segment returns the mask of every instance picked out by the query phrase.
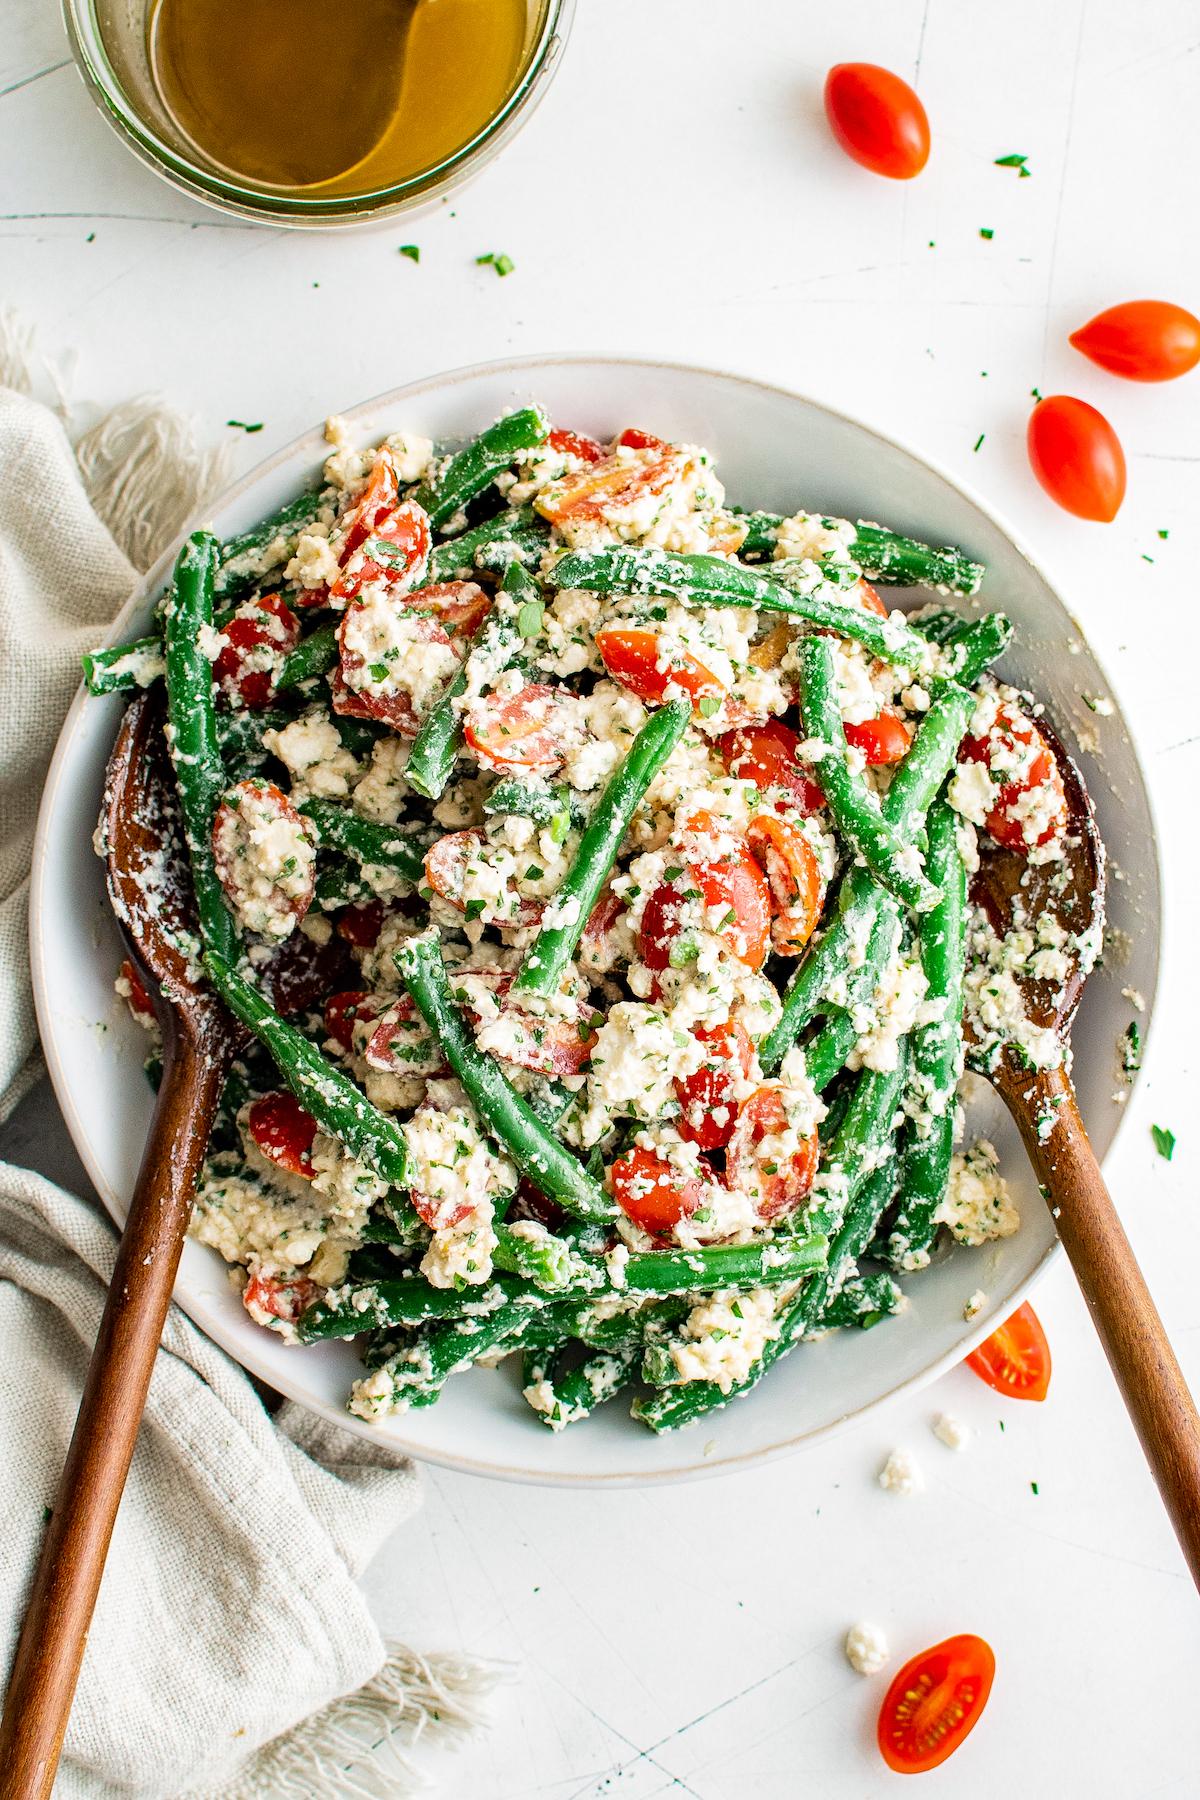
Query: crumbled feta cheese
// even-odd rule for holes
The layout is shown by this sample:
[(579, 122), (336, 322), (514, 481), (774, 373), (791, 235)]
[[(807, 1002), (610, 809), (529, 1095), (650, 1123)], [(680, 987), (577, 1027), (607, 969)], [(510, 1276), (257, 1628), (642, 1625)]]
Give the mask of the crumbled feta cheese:
[(303, 820), (277, 790), (265, 783), (244, 782), (227, 794), (214, 830), (214, 844), (219, 875), (241, 929), (278, 941), (290, 936), (312, 893), (315, 850)]
[(940, 1413), (933, 1418), (931, 1429), (935, 1436), (951, 1450), (960, 1451), (965, 1449), (974, 1435), (971, 1428), (948, 1413)]
[(853, 1669), (861, 1675), (868, 1676), (876, 1674), (886, 1665), (890, 1654), (886, 1636), (880, 1627), (867, 1623), (860, 1623), (850, 1628), (844, 1642), (845, 1655)]
[(979, 1139), (966, 1154), (957, 1153), (952, 1157), (947, 1190), (934, 1215), (934, 1222), (947, 1224), (957, 1241), (973, 1246), (1013, 1234), (1019, 1229), (1020, 1218), (1005, 1181), (999, 1174), (997, 1152), (987, 1140)]
[(963, 1317), (966, 1322), (973, 1320), (983, 1309), (987, 1302), (988, 1296), (981, 1289), (976, 1289), (967, 1300), (963, 1309)]
[(886, 1491), (903, 1496), (911, 1496), (924, 1491), (925, 1483), (923, 1475), (912, 1453), (901, 1447), (891, 1452), (878, 1478), (880, 1486)]
[(401, 1127), (409, 1155), (409, 1189), (425, 1203), (419, 1208), (433, 1228), (433, 1239), (419, 1268), (435, 1287), (449, 1288), (458, 1280), (477, 1286), (491, 1278), (491, 1256), (497, 1241), (492, 1227), (494, 1195), (514, 1192), (518, 1181), (511, 1163), (489, 1151), (471, 1116), (460, 1106), (445, 1112), (424, 1105)]
[(956, 812), (976, 826), (983, 827), (989, 815), (995, 808), (1001, 789), (992, 779), (987, 766), (983, 762), (967, 760), (957, 764), (946, 793), (947, 802)]
[(359, 772), (359, 765), (355, 757), (342, 746), (339, 734), (328, 713), (321, 708), (309, 712), (278, 730), (269, 728), (263, 732), (262, 741), (265, 748), (283, 762), (291, 776), (291, 796), (294, 803), (308, 796), (332, 799), (346, 798)]
[(761, 1359), (767, 1343), (780, 1335), (775, 1316), (776, 1295), (768, 1289), (759, 1289), (750, 1293), (724, 1292), (713, 1293), (692, 1309), (684, 1326), (682, 1338), (672, 1343), (671, 1355), (681, 1379), (712, 1381), (726, 1395), (748, 1376), (753, 1365)]

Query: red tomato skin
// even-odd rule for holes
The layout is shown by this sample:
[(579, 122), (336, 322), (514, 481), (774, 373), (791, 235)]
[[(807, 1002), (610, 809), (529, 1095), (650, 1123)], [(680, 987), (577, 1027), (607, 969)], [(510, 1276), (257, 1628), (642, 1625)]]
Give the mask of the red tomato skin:
[(877, 1731), (878, 1748), (886, 1764), (903, 1775), (925, 1772), (942, 1764), (957, 1750), (981, 1718), (989, 1696), (995, 1672), (995, 1656), (986, 1641), (972, 1634), (961, 1634), (943, 1641), (909, 1660), (891, 1682), (881, 1708)]
[(804, 816), (811, 816), (825, 806), (825, 795), (804, 766), (797, 762), (795, 752), (802, 739), (779, 720), (772, 718), (764, 724), (748, 725), (727, 733), (718, 739), (718, 747), (731, 774), (752, 781), (764, 792), (771, 787), (781, 787), (787, 790)]
[(685, 666), (662, 672), (658, 670), (658, 639), (651, 630), (614, 628), (597, 633), (596, 643), (608, 671), (619, 683), (645, 702), (656, 704), (661, 702), (668, 686), (675, 685), (688, 694), (694, 709), (703, 698), (725, 701), (726, 689), (705, 666), (687, 652)]
[[(739, 1179), (741, 1173), (748, 1175), (757, 1162), (756, 1149), (763, 1139), (781, 1130), (786, 1125), (786, 1114), (778, 1093), (778, 1083), (767, 1082), (742, 1102), (727, 1154), (727, 1185), (735, 1188), (743, 1185)], [(763, 1220), (773, 1220), (794, 1210), (810, 1191), (818, 1167), (819, 1141), (815, 1129), (785, 1166), (770, 1174), (763, 1170), (757, 1184), (761, 1196), (758, 1211)]]
[(348, 906), (340, 915), (335, 929), (339, 935), (354, 948), (371, 948), (377, 942), (384, 918), (384, 906), (382, 900), (374, 899), (361, 904)]
[(464, 738), (479, 759), (489, 767), (502, 772), (513, 768), (530, 769), (548, 776), (561, 770), (566, 751), (561, 731), (556, 727), (554, 715), (558, 701), (558, 691), (544, 685), (531, 683), (506, 700), (485, 699), (472, 709), (464, 728)]
[(873, 586), (864, 580), (860, 580), (857, 589), (859, 600), (865, 609), (885, 618), (889, 616), (887, 607)]
[(747, 829), (747, 842), (766, 876), (770, 890), (773, 919), (771, 934), (775, 950), (783, 956), (796, 956), (802, 953), (818, 923), (824, 902), (825, 884), (816, 855), (804, 834), (792, 821), (766, 812), (752, 819)]
[(1009, 1398), (1041, 1402), (1046, 1399), (1052, 1371), (1050, 1348), (1039, 1319), (1030, 1303), (1024, 1303), (996, 1332), (965, 1358), (967, 1365), (989, 1386)]
[[(706, 1059), (716, 1067), (705, 1066), (686, 1079), (674, 1081), (676, 1096), (684, 1109), (677, 1125), (680, 1136), (705, 1151), (724, 1147), (732, 1136), (737, 1117), (737, 1104), (734, 1094), (738, 1066), (744, 1078), (749, 1075), (753, 1053), (751, 1040), (739, 1022), (732, 1020), (725, 1024), (712, 1027), (694, 1026), (692, 1036), (710, 1048)], [(696, 1107), (704, 1111), (698, 1126), (690, 1121)], [(727, 1116), (723, 1124), (714, 1117), (714, 1109), (723, 1108)]]
[(868, 765), (885, 766), (899, 763), (907, 754), (912, 742), (911, 728), (893, 712), (885, 709), (874, 719), (858, 724), (847, 724), (844, 729), (847, 742), (862, 752)]
[(291, 651), (300, 638), (300, 623), (280, 594), (272, 591), (241, 607), (221, 633), (227, 642), (213, 664), (213, 678), (229, 703), (253, 710), (263, 710), (270, 704), (275, 692), (270, 670), (243, 669), (249, 651), (264, 645), (283, 652)]
[(295, 1277), (286, 1281), (279, 1277), (268, 1277), (255, 1273), (250, 1279), (242, 1295), (243, 1305), (258, 1324), (267, 1325), (270, 1317), (294, 1323), (321, 1291), (317, 1283), (308, 1277)]
[[(997, 843), (1022, 855), (1028, 855), (1031, 846), (1026, 841), (1022, 824), (1011, 811), (1023, 793), (1048, 784), (1055, 795), (1055, 809), (1050, 823), (1037, 840), (1038, 845), (1048, 842), (1067, 817), (1066, 791), (1057, 764), (1034, 722), (1007, 704), (997, 710), (997, 722), (1012, 743), (1032, 745), (1036, 740), (1041, 746), (1023, 781), (1001, 785), (995, 806), (986, 818), (985, 828)], [(965, 737), (958, 753), (958, 761), (974, 760), (990, 767), (989, 738)]]
[(1143, 382), (1158, 382), (1176, 379), (1200, 363), (1200, 320), (1184, 309), (1165, 301), (1141, 300), (1119, 304), (1099, 314), (1068, 338), (1071, 345), (1103, 369), (1122, 378)]
[(624, 429), (615, 440), (615, 446), (641, 450), (652, 450), (661, 454), (669, 451), (671, 446), (663, 440), (638, 428), (632, 427)]
[(251, 1136), (265, 1156), (289, 1172), (311, 1180), (313, 1174), (310, 1157), (312, 1145), (318, 1130), (317, 1124), (290, 1092), (283, 1090), (266, 1095), (252, 1104), (248, 1116), (248, 1128)]
[(123, 961), (120, 974), (129, 984), (130, 992), (126, 999), (131, 1015), (138, 1021), (157, 1022), (153, 1004), (142, 980), (133, 962), (128, 958)]
[(651, 1236), (669, 1236), (679, 1219), (691, 1216), (701, 1205), (703, 1190), (697, 1181), (682, 1176), (666, 1160), (647, 1150), (635, 1147), (611, 1166), (614, 1196), (628, 1217)]
[(361, 1004), (371, 997), (364, 990), (353, 990), (336, 993), (327, 1000), (324, 1011), (324, 1025), (327, 1036), (335, 1041), (343, 1051), (350, 1053), (353, 1048), (353, 1027)]
[(1126, 491), (1126, 469), (1122, 446), (1108, 421), (1095, 408), (1069, 395), (1054, 395), (1041, 400), (1031, 414), (1027, 429), (1027, 452), (1033, 472), (1046, 493), (1062, 508), (1080, 519), (1107, 523), (1116, 518)]
[(557, 452), (569, 454), (589, 463), (599, 462), (605, 454), (603, 447), (594, 440), (579, 436), (569, 430), (551, 430), (547, 442), (549, 447)]
[(377, 526), (397, 505), (399, 496), (394, 461), (390, 449), (385, 445), (377, 453), (366, 488), (345, 524), (340, 560), (343, 566)]
[(929, 122), (921, 100), (910, 86), (889, 70), (868, 63), (847, 63), (834, 66), (827, 75), (824, 91), (825, 114), (838, 144), (852, 159), (876, 174), (905, 181), (918, 175), (926, 165), (930, 149)]

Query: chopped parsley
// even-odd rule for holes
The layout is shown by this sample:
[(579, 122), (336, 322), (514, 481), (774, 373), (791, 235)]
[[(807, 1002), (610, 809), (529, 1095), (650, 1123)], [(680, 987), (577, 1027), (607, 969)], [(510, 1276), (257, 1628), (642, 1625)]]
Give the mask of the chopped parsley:
[(703, 696), (698, 703), (698, 710), (703, 718), (712, 718), (719, 711), (722, 703), (721, 699), (715, 696)]
[(1150, 1129), (1155, 1148), (1158, 1154), (1167, 1161), (1171, 1161), (1176, 1140), (1172, 1132), (1157, 1125), (1152, 1124)]
[(981, 433), (972, 449), (977, 453), (984, 441), (985, 434)]
[(990, 241), (994, 239), (994, 230), (991, 228), (979, 228), (979, 238)]
[(525, 880), (539, 880), (544, 878), (544, 870), (535, 864), (531, 864), (527, 869), (525, 875)]
[(420, 251), (418, 246), (414, 244), (407, 244), (399, 247), (399, 254), (411, 260), (415, 263), (419, 263), (420, 259)]
[(500, 253), (487, 253), (475, 259), (477, 265), (493, 265), (498, 276), (503, 277), (514, 271), (515, 265), (507, 255)]
[(1164, 529), (1159, 529), (1157, 532), (1157, 536), (1162, 540), (1167, 540), (1169, 536), (1168, 530)]
[(994, 160), (994, 166), (1017, 169), (1021, 178), (1028, 178), (1031, 173), (1027, 167), (1027, 155), (1011, 153)]
[(537, 636), (542, 629), (545, 607), (542, 601), (531, 601), (523, 605), (518, 615), (517, 629), (522, 638), (531, 638)]
[(248, 435), (256, 434), (264, 428), (264, 422), (248, 423), (231, 418), (227, 423), (227, 428), (241, 429)]

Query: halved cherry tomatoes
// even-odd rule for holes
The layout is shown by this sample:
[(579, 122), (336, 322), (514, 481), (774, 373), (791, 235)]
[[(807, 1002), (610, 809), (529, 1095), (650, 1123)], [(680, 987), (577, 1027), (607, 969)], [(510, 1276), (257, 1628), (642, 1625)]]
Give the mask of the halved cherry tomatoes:
[(781, 1161), (775, 1143), (787, 1129), (787, 1117), (778, 1082), (766, 1082), (742, 1103), (727, 1153), (727, 1184), (752, 1198), (761, 1217), (768, 1221), (794, 1210), (811, 1189), (818, 1165), (819, 1146), (817, 1130), (801, 1141), (799, 1149)]
[(415, 501), (405, 501), (372, 524), (359, 546), (347, 554), (344, 550), (340, 573), (330, 585), (330, 596), (344, 601), (354, 598), (367, 583), (381, 583), (388, 587), (397, 587), (418, 578), (428, 560), (432, 539), (428, 515)]
[(627, 909), (626, 902), (615, 894), (607, 883), (602, 889), (582, 932), (578, 953), (578, 960), (584, 969), (594, 974), (608, 973), (619, 966), (626, 966), (628, 957), (622, 944), (614, 937), (614, 926)]
[(560, 771), (566, 752), (563, 707), (569, 713), (572, 700), (559, 689), (531, 682), (510, 698), (491, 696), (473, 707), (464, 726), (464, 738), (483, 765), (501, 772), (520, 767), (548, 776)]
[(244, 603), (223, 629), (224, 646), (213, 664), (213, 677), (230, 705), (257, 710), (267, 707), (274, 696), (273, 670), (270, 666), (263, 668), (248, 666), (255, 651), (265, 650), (281, 654), (291, 651), (300, 638), (300, 623), (279, 592), (268, 592)]
[(125, 959), (121, 965), (120, 979), (128, 984), (128, 992), (124, 995), (131, 1014), (135, 1021), (145, 1026), (156, 1024), (156, 1017), (152, 1001), (136, 968), (130, 959)]
[(973, 761), (985, 764), (999, 788), (995, 805), (984, 820), (987, 831), (999, 844), (1023, 854), (1049, 841), (1067, 818), (1066, 793), (1057, 762), (1033, 720), (1029, 719), (1014, 706), (1004, 702), (997, 710), (995, 721), (987, 737), (965, 737), (958, 753), (959, 762)]
[(825, 796), (806, 766), (798, 761), (796, 753), (802, 739), (778, 719), (772, 718), (762, 724), (748, 724), (719, 737), (718, 746), (730, 773), (740, 779), (753, 781), (763, 792), (773, 787), (785, 789), (792, 803), (808, 817), (825, 805)]
[(888, 609), (874, 587), (864, 580), (860, 580), (854, 592), (862, 606), (867, 610), (875, 613), (884, 618), (888, 617)]
[[(532, 1015), (510, 997), (514, 975), (497, 970), (475, 971), (458, 986), (452, 981), (453, 996), (473, 1015), (482, 1047), (504, 1061), (557, 1077), (577, 1074), (591, 1056), (603, 1017), (587, 998), (559, 996), (557, 1004), (563, 1009), (552, 1016)], [(481, 984), (494, 999), (500, 1016), (478, 992)], [(495, 1040), (488, 1035), (488, 1026), (494, 1023), (498, 1026)]]
[[(421, 722), (409, 687), (401, 678), (387, 685), (389, 648), (383, 649), (384, 660), (377, 668), (373, 659), (380, 623), (364, 602), (351, 602), (338, 627), (340, 661), (332, 682), (334, 711), (342, 715), (380, 719), (405, 738), (416, 738)], [(398, 618), (411, 622), (412, 636), (419, 642), (442, 645), (452, 650), (458, 662), (466, 657), (469, 641), (493, 602), (476, 582), (457, 581), (432, 585), (410, 594), (388, 596)], [(376, 675), (380, 691), (372, 691)]]
[[(682, 474), (688, 462), (685, 454), (646, 434), (627, 430), (616, 441), (615, 449), (584, 470), (565, 475), (545, 487), (533, 502), (537, 511), (558, 526), (604, 518), (609, 511), (632, 507), (650, 495), (662, 494)], [(633, 457), (617, 454), (619, 448), (636, 452)]]
[(1141, 300), (1124, 303), (1105, 310), (1069, 337), (1070, 344), (1107, 371), (1133, 381), (1156, 382), (1174, 379), (1190, 371), (1200, 360), (1200, 320), (1183, 308), (1164, 301)]
[(406, 996), (381, 1012), (364, 1050), (364, 1059), (371, 1068), (402, 1077), (436, 1076), (449, 1072), (440, 1042), (430, 1031), (410, 997)]
[(613, 1163), (611, 1171), (614, 1195), (626, 1215), (643, 1230), (653, 1236), (668, 1236), (680, 1220), (691, 1216), (702, 1204), (703, 1190), (699, 1182), (682, 1174), (665, 1159), (638, 1146)]
[(377, 942), (385, 914), (384, 903), (377, 898), (363, 903), (348, 905), (340, 915), (335, 928), (338, 935), (355, 948), (371, 948)]
[(995, 1656), (986, 1641), (969, 1633), (949, 1638), (907, 1661), (890, 1684), (879, 1715), (877, 1738), (880, 1754), (891, 1769), (904, 1774), (921, 1773), (937, 1767), (958, 1749), (980, 1718), (988, 1700), (995, 1671)]
[(288, 1172), (308, 1179), (312, 1179), (311, 1150), (318, 1129), (317, 1122), (300, 1105), (294, 1095), (287, 1091), (276, 1091), (252, 1103), (248, 1117), (248, 1127), (251, 1137), (266, 1157)]
[(912, 728), (893, 711), (885, 707), (876, 718), (857, 724), (847, 724), (844, 729), (847, 742), (864, 754), (867, 765), (890, 765), (900, 762), (907, 754), (912, 742)]
[[(427, 853), (425, 859), (426, 877), (434, 892), (460, 910), (466, 910), (463, 889), (472, 865), (485, 861), (489, 845), (486, 835), (479, 827), (449, 834), (438, 840)], [(479, 916), (506, 926), (528, 926), (538, 923), (544, 908), (541, 901), (518, 897), (514, 886), (507, 890), (512, 897), (511, 908), (498, 895), (495, 904), (486, 906)]]
[(702, 700), (715, 701), (719, 707), (726, 697), (726, 688), (701, 662), (686, 651), (673, 651), (667, 668), (660, 668), (659, 640), (654, 632), (640, 628), (612, 628), (597, 633), (596, 643), (608, 671), (621, 684), (643, 701), (660, 704), (670, 686), (678, 687), (689, 697), (695, 710)]
[(747, 843), (765, 873), (769, 884), (773, 917), (771, 931), (773, 947), (780, 955), (795, 956), (801, 953), (816, 927), (824, 902), (825, 884), (814, 850), (804, 833), (791, 821), (771, 813), (761, 813), (752, 818), (747, 831)]
[(1046, 1399), (1052, 1368), (1049, 1345), (1036, 1313), (1029, 1303), (1025, 1303), (964, 1361), (983, 1380), (997, 1391), (1011, 1398), (1038, 1401)]
[(759, 968), (766, 956), (770, 934), (770, 893), (765, 875), (749, 851), (739, 842), (718, 857), (704, 856), (706, 842), (721, 841), (726, 835), (709, 814), (699, 814), (689, 824), (677, 871), (651, 894), (644, 910), (639, 939), (639, 955), (649, 968), (660, 971), (669, 965), (673, 942), (682, 929), (682, 911), (690, 903), (703, 903), (697, 923), (703, 929), (724, 939), (733, 955), (753, 969)]
[(550, 432), (547, 441), (549, 448), (557, 452), (571, 455), (589, 463), (596, 463), (603, 459), (605, 453), (602, 445), (592, 439), (580, 436), (570, 431), (555, 429)]
[(360, 1008), (373, 997), (363, 990), (337, 992), (327, 1000), (324, 1011), (324, 1026), (327, 1036), (348, 1053), (353, 1050), (353, 1027), (360, 1014)]
[(1032, 411), (1027, 428), (1027, 452), (1033, 472), (1049, 497), (1074, 516), (1097, 522), (1112, 522), (1123, 501), (1126, 484), (1126, 466), (1121, 444), (1111, 426), (1098, 410), (1072, 396), (1056, 395), (1041, 400)]
[(675, 1081), (675, 1092), (683, 1111), (677, 1127), (681, 1137), (706, 1151), (725, 1146), (732, 1135), (737, 1117), (736, 1093), (739, 1069), (743, 1079), (749, 1075), (753, 1054), (751, 1039), (737, 1020), (711, 1027), (695, 1026), (692, 1035), (706, 1046), (705, 1061), (701, 1068), (685, 1079)]
[(377, 452), (366, 488), (356, 506), (348, 515), (344, 523), (341, 561), (343, 565), (396, 506), (399, 500), (398, 481), (391, 450), (385, 445)]
[(880, 175), (902, 180), (914, 178), (925, 167), (930, 151), (929, 122), (922, 102), (911, 87), (891, 71), (869, 63), (847, 63), (834, 66), (827, 75), (824, 91), (825, 112), (833, 134), (844, 151), (859, 164)]
[(306, 1308), (311, 1305), (321, 1291), (317, 1283), (307, 1277), (269, 1277), (256, 1273), (250, 1277), (242, 1296), (244, 1307), (257, 1323), (268, 1327), (272, 1319), (294, 1323)]

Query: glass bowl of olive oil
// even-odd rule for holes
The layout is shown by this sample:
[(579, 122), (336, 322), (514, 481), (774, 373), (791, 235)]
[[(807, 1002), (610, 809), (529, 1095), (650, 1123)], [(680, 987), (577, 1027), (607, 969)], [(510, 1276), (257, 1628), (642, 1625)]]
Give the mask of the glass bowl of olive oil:
[(64, 13), (77, 65), (104, 115), (140, 158), (176, 187), (236, 216), (299, 227), (363, 225), (431, 202), (478, 171), (515, 134), (541, 98), (562, 55), (575, 0), (64, 0)]

